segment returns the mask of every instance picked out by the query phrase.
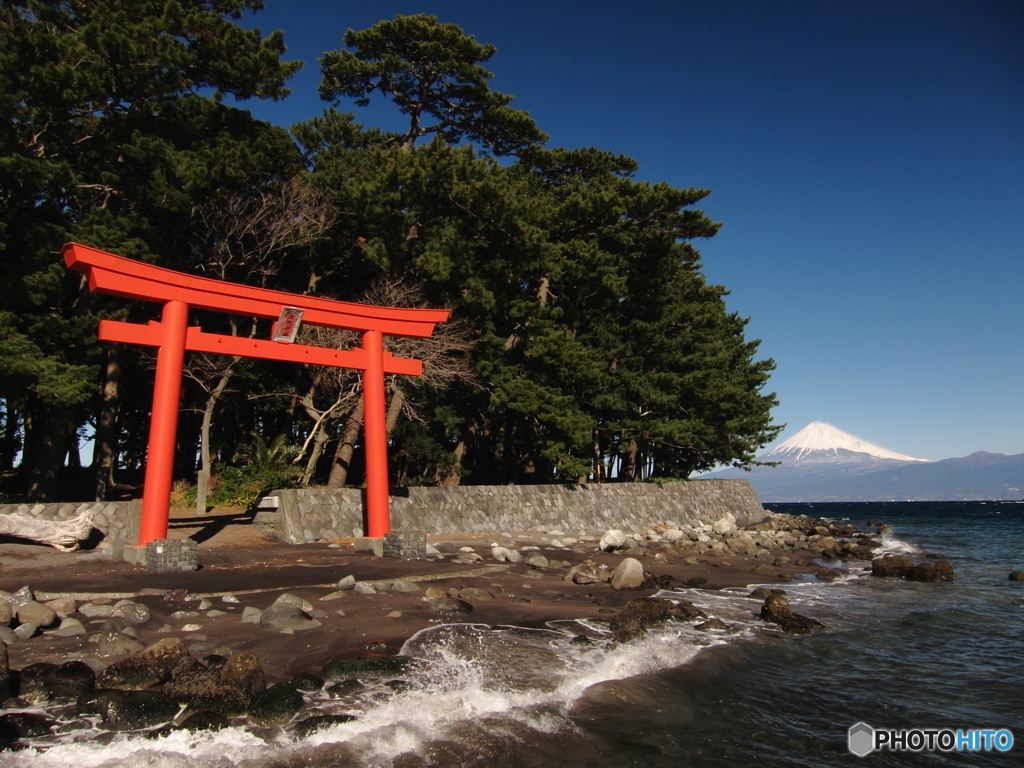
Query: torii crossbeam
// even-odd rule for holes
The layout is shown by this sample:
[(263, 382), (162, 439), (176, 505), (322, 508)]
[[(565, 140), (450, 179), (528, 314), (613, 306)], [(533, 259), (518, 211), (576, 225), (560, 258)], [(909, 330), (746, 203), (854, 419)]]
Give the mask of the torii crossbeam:
[[(424, 338), (431, 336), (437, 323), (448, 320), (449, 310), (391, 308), (338, 301), (248, 286), (181, 273), (128, 259), (73, 242), (61, 249), (67, 267), (85, 273), (92, 291), (164, 304), (160, 321), (146, 325), (100, 320), (98, 335), (100, 340), (158, 347), (158, 352), (139, 539), (139, 545), (166, 538), (184, 357), (187, 350), (361, 369), (363, 381), (368, 537), (381, 537), (390, 530), (385, 395), (385, 373), (422, 375), (422, 361), (395, 357), (383, 349), (384, 335)], [(275, 325), (274, 340), (244, 338), (205, 333), (199, 327), (187, 325), (190, 308), (286, 321), (297, 327), (297, 318), (308, 324), (361, 331), (361, 348), (338, 350), (291, 343), (295, 328), (284, 334)]]

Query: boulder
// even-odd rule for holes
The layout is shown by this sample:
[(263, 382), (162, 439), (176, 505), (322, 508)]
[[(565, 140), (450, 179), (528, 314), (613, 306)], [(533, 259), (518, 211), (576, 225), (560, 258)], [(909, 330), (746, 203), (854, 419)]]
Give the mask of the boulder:
[(1024, 581), (1024, 571), (1020, 570), (1013, 570), (1008, 574), (1008, 579), (1012, 581)]
[(63, 618), (77, 611), (77, 602), (72, 597), (61, 597), (44, 603), (58, 613), (57, 614)]
[(470, 603), (482, 601), (494, 601), (494, 595), (490, 592), (484, 589), (476, 587), (467, 587), (460, 590), (458, 594), (458, 599), (470, 602)]
[(218, 671), (218, 680), (221, 685), (232, 686), (241, 691), (247, 704), (253, 702), (266, 688), (265, 676), (257, 656), (252, 651), (243, 651), (227, 659)]
[(187, 730), (193, 733), (197, 731), (218, 731), (229, 726), (230, 722), (227, 717), (221, 714), (207, 710), (199, 710), (188, 716), (176, 727), (179, 730)]
[(131, 691), (118, 700), (114, 699), (110, 701), (103, 719), (103, 726), (116, 731), (128, 731), (146, 729), (171, 721), (178, 714), (180, 707), (174, 700), (162, 692), (154, 690)]
[(350, 722), (356, 719), (354, 716), (342, 714), (340, 715), (320, 715), (304, 719), (295, 724), (294, 729), (294, 734), (297, 739), (302, 740), (319, 731), (334, 725)]
[(189, 658), (181, 661), (172, 674), (171, 679), (163, 685), (162, 691), (180, 705), (188, 705), (190, 713), (205, 710), (225, 716), (241, 715), (246, 712), (250, 701), (239, 688), (221, 683), (219, 673)]
[(448, 613), (467, 614), (472, 612), (473, 606), (469, 603), (461, 599), (449, 597), (431, 598), (428, 602), (429, 609), (436, 613)]
[(628, 538), (623, 531), (616, 529), (609, 529), (603, 535), (600, 540), (598, 545), (599, 549), (606, 552), (610, 552), (622, 548)]
[(309, 615), (314, 609), (308, 602), (297, 597), (286, 593), (282, 595), (270, 606), (263, 611), (258, 624), (265, 629), (299, 631), (310, 629), (321, 626), (321, 622)]
[(934, 565), (936, 580), (941, 581), (954, 581), (954, 572), (952, 564), (947, 561), (941, 560), (935, 563)]
[(291, 681), (293, 686), (300, 691), (314, 692), (322, 689), (325, 681), (321, 678), (309, 673), (297, 673)]
[(149, 646), (134, 656), (115, 663), (102, 670), (97, 676), (96, 684), (97, 688), (114, 688), (126, 690), (141, 690), (169, 681), (172, 672), (180, 660), (189, 655), (181, 640), (176, 638), (164, 638)]
[(539, 569), (548, 568), (550, 563), (547, 557), (539, 554), (534, 554), (527, 558), (525, 562), (531, 568)]
[(881, 558), (877, 558), (872, 561), (872, 575), (879, 577), (905, 577), (914, 566), (910, 558), (902, 555), (892, 555)]
[(712, 529), (716, 534), (721, 535), (735, 532), (737, 529), (735, 517), (731, 512), (727, 512), (723, 517), (718, 519), (712, 525)]
[(30, 623), (21, 623), (13, 631), (18, 640), (27, 640), (39, 634), (39, 628), (37, 625)]
[(796, 634), (806, 634), (824, 627), (821, 623), (813, 619), (792, 612), (785, 595), (778, 592), (771, 593), (763, 604), (761, 611), (761, 618), (765, 621), (777, 624), (787, 633)]
[(827, 582), (831, 583), (842, 579), (849, 575), (848, 572), (840, 568), (829, 568), (826, 566), (821, 566), (816, 573), (816, 577), (821, 581)]
[(53, 663), (39, 662), (25, 666), (21, 669), (18, 690), (18, 697), (33, 704), (44, 704), (52, 698), (47, 685), (47, 677), (58, 667)]
[(14, 618), (14, 611), (9, 601), (5, 599), (0, 599), (0, 626), (9, 626)]
[(644, 633), (647, 627), (673, 618), (687, 620), (698, 618), (707, 618), (705, 614), (687, 601), (681, 600), (677, 603), (661, 598), (652, 598), (646, 597), (631, 600), (617, 613), (613, 616), (610, 625), (613, 637), (618, 642), (626, 642)]
[(106, 632), (99, 636), (98, 642), (97, 655), (103, 657), (110, 657), (129, 656), (140, 653), (145, 647), (142, 643), (129, 635), (118, 632)]
[(34, 624), (38, 627), (43, 628), (49, 628), (57, 625), (59, 621), (56, 612), (51, 608), (34, 600), (23, 603), (16, 610), (16, 615), (19, 622), (23, 624)]
[(110, 616), (122, 618), (129, 626), (139, 626), (151, 621), (151, 614), (147, 606), (143, 604), (125, 600), (119, 602), (113, 606)]
[(717, 630), (727, 630), (730, 628), (728, 624), (720, 619), (716, 618), (711, 618), (711, 619), (696, 625), (695, 628), (702, 631)]
[(41, 714), (26, 712), (14, 712), (0, 716), (0, 752), (4, 751), (4, 745), (17, 742), (21, 739), (37, 737), (50, 734), (57, 722)]
[(11, 685), (7, 647), (5, 643), (0, 642), (0, 703), (11, 697), (13, 693)]
[(610, 582), (611, 587), (616, 590), (631, 589), (636, 589), (640, 588), (644, 581), (644, 576), (643, 567), (639, 560), (632, 558), (625, 558), (617, 566), (612, 575)]
[(302, 696), (290, 682), (278, 682), (268, 688), (259, 696), (250, 709), (248, 716), (250, 722), (260, 727), (272, 727), (286, 723), (302, 708), (304, 701)]
[[(354, 678), (364, 679), (375, 678), (387, 678), (399, 675), (406, 671), (413, 659), (406, 656), (365, 656), (363, 657), (343, 657), (329, 662), (321, 670), (320, 677), (327, 682), (350, 681)], [(362, 686), (349, 686), (347, 692)], [(331, 687), (337, 691), (336, 686)]]
[(77, 698), (94, 688), (96, 675), (92, 668), (81, 661), (75, 660), (61, 664), (44, 676), (44, 681), (47, 689), (51, 696), (57, 698)]
[(516, 550), (496, 545), (491, 547), (491, 555), (494, 560), (501, 562), (506, 562), (515, 563), (521, 561), (521, 556)]
[(252, 606), (245, 606), (241, 616), (241, 622), (244, 623), (259, 624), (263, 612), (259, 609)]

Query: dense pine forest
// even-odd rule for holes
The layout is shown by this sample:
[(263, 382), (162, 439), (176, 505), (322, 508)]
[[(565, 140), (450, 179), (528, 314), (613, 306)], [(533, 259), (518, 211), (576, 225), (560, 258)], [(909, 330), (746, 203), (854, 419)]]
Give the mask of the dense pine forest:
[[(243, 29), (238, 21), (263, 5), (256, 0), (0, 0), (0, 467), (6, 499), (105, 498), (139, 482), (145, 461), (155, 358), (148, 348), (97, 342), (101, 317), (141, 322), (159, 318), (159, 305), (94, 294), (59, 258), (68, 240), (179, 271), (286, 291), (381, 305), (449, 308), (453, 318), (430, 340), (388, 339), (392, 352), (425, 360), (424, 377), (388, 377), (389, 468), (395, 485), (599, 482), (680, 479), (720, 464), (744, 466), (780, 432), (770, 416), (776, 397), (765, 390), (774, 361), (757, 358), (758, 341), (745, 339), (746, 320), (725, 307), (726, 288), (706, 283), (694, 241), (714, 236), (720, 226), (695, 207), (710, 191), (637, 180), (638, 163), (609, 149), (548, 147), (546, 133), (508, 95), (492, 90), (486, 64), (496, 49), (429, 15), (401, 16), (343, 36), (343, 46), (321, 58), (323, 113), (287, 129), (256, 120), (243, 106), (246, 99), (283, 99), (299, 62), (285, 61), (284, 33)], [(264, 487), (362, 484), (360, 382), (356, 371), (191, 353), (186, 361), (175, 470), (186, 498), (207, 487), (211, 503), (243, 503)], [(190, 321), (212, 332), (268, 338), (269, 322), (194, 310)], [(393, 104), (408, 128), (394, 133), (359, 122), (359, 110), (372, 102)], [(358, 345), (356, 334), (303, 326), (302, 342), (335, 347)]]

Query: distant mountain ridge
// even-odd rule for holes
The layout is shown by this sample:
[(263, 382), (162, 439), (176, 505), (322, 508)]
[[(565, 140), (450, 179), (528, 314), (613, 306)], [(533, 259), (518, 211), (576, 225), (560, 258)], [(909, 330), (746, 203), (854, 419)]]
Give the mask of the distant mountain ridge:
[(795, 435), (759, 457), (759, 461), (782, 463), (776, 467), (756, 467), (750, 472), (731, 469), (709, 475), (718, 478), (740, 478), (749, 480), (762, 502), (839, 501), (886, 501), (1007, 500), (1024, 499), (1024, 454), (1011, 455), (977, 452), (969, 456), (933, 462), (900, 454), (864, 441), (824, 422), (813, 422)]

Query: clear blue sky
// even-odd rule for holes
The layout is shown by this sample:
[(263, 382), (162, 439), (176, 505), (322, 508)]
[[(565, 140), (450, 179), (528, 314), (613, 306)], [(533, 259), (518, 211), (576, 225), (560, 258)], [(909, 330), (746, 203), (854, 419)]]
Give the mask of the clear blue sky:
[[(489, 63), (495, 89), (515, 96), (514, 106), (529, 111), (555, 146), (592, 146), (632, 156), (642, 165), (638, 178), (714, 190), (702, 208), (724, 226), (717, 237), (697, 243), (708, 279), (731, 288), (730, 309), (751, 318), (747, 337), (762, 339), (761, 354), (778, 362), (770, 387), (781, 398), (775, 421), (789, 424), (783, 438), (818, 419), (892, 450), (933, 460), (982, 451), (1024, 453), (1024, 3), (1020, 0), (887, 0), (744, 0), (627, 2), (560, 0), (484, 3), (477, 0), (384, 1), (266, 0), (266, 10), (245, 19), (246, 26), (285, 30), (289, 58), (304, 59), (306, 66), (290, 83), (294, 94), (280, 103), (245, 102), (259, 118), (285, 126), (319, 115), (319, 55), (342, 46), (342, 34), (400, 14), (430, 13), (499, 48)], [(385, 103), (364, 110), (342, 105), (369, 125), (399, 126)]]

